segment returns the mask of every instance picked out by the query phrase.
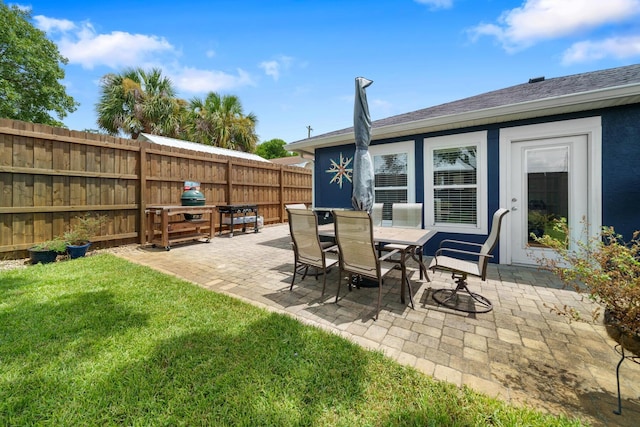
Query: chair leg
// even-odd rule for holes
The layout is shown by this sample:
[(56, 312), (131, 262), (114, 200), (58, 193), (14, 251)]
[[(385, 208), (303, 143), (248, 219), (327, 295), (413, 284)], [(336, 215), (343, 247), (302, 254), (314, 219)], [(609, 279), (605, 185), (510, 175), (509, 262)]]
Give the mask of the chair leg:
[(415, 309), (414, 303), (412, 295), (413, 294), (411, 285), (410, 281), (407, 276), (405, 276), (405, 280), (408, 288), (409, 296), (410, 301), (412, 309)]
[[(420, 251), (419, 254), (419, 269), (420, 271), (419, 276), (420, 280), (422, 280), (425, 274), (423, 270), (424, 269), (423, 260), (423, 249), (422, 247), (418, 247), (420, 248), (416, 248)], [(428, 277), (427, 275), (427, 279), (428, 281)]]
[(340, 290), (342, 278), (343, 272), (341, 268), (339, 270), (338, 284), (336, 296), (335, 301), (336, 304), (338, 301)]
[(378, 281), (379, 282), (378, 289), (378, 297), (377, 308), (374, 320), (378, 320), (378, 317), (381, 305), (382, 293), (382, 282), (383, 284), (382, 278), (379, 278)]
[[(428, 274), (427, 269), (423, 262), (423, 247), (418, 247), (412, 254), (412, 258), (418, 263), (420, 272), (420, 280), (421, 280), (426, 277), (427, 283), (431, 281)], [(418, 256), (416, 259), (416, 252), (418, 252)]]
[(291, 292), (294, 284), (297, 271), (298, 265), (297, 261), (295, 261), (294, 264), (293, 275), (291, 284), (290, 289)]
[(321, 294), (321, 299), (325, 298), (324, 297), (325, 290), (326, 286), (326, 279), (327, 271), (325, 266), (323, 269), (323, 286)]
[(306, 277), (308, 272), (309, 266), (307, 265), (306, 264), (303, 276), (301, 280), (304, 280)]

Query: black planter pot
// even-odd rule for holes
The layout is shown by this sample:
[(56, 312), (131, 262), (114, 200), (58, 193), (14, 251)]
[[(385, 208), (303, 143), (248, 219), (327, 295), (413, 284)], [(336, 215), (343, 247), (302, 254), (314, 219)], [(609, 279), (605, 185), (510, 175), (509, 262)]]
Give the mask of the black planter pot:
[(43, 264), (55, 262), (58, 254), (58, 252), (50, 250), (43, 250), (29, 249), (30, 254), (31, 264), (42, 263)]
[(616, 320), (611, 311), (607, 309), (604, 314), (604, 322), (606, 330), (609, 336), (622, 346), (625, 350), (630, 352), (637, 356), (640, 356), (640, 334), (634, 334), (623, 331), (618, 325)]
[(83, 245), (67, 245), (67, 252), (69, 256), (70, 259), (74, 259), (85, 256), (87, 251), (91, 244), (89, 241), (88, 243), (87, 243)]

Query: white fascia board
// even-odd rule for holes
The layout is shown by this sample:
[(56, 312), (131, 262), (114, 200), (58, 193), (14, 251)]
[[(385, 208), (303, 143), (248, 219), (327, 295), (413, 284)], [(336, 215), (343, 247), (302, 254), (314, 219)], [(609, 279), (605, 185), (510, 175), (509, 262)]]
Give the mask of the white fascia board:
[(381, 139), (396, 136), (401, 132), (403, 135), (428, 132), (516, 120), (616, 106), (640, 102), (640, 84), (630, 85), (556, 97), (484, 109), (458, 114), (437, 117), (378, 128), (372, 131), (372, 135)]
[[(382, 139), (452, 129), (510, 121), (610, 107), (640, 102), (640, 83), (622, 86), (543, 99), (449, 115), (386, 126), (372, 129), (372, 138)], [(304, 153), (312, 153), (318, 148), (340, 145), (354, 142), (355, 137), (353, 131), (341, 134), (293, 143), (286, 146), (286, 150)]]

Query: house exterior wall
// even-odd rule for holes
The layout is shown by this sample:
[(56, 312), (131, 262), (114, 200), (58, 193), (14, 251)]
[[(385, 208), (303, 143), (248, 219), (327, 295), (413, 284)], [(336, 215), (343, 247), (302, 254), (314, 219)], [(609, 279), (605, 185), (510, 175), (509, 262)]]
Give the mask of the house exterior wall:
[(640, 105), (635, 105), (631, 107), (619, 108), (603, 112), (602, 117), (602, 131), (603, 135), (602, 156), (603, 189), (602, 194), (603, 225), (613, 226), (617, 232), (623, 235), (627, 240), (631, 238), (633, 232), (640, 229)]
[[(330, 173), (326, 171), (333, 169), (340, 161), (341, 155), (343, 160), (350, 159), (349, 163), (345, 167), (349, 169), (353, 169), (353, 158), (355, 151), (355, 144), (345, 145), (327, 148), (316, 151), (314, 167), (314, 206), (318, 207), (351, 208), (351, 203), (352, 183), (345, 177), (342, 178), (342, 185), (340, 186), (335, 172)], [(334, 183), (330, 182), (333, 178), (337, 179)]]
[[(411, 135), (392, 140), (372, 141), (372, 145), (411, 140), (415, 142), (415, 188), (414, 201), (424, 202), (425, 185), (424, 160), (425, 140), (435, 136), (452, 135), (483, 130), (487, 132), (487, 209), (489, 222), (492, 214), (500, 207), (500, 128), (555, 122), (563, 120), (600, 116), (602, 121), (602, 224), (612, 226), (627, 239), (631, 238), (633, 232), (640, 229), (640, 103), (629, 106), (549, 117), (541, 119), (528, 120), (471, 128), (460, 129), (453, 132)], [(330, 182), (334, 175), (326, 172), (332, 167), (331, 160), (338, 161), (341, 155), (345, 159), (352, 159), (355, 151), (354, 144), (316, 149), (314, 172), (315, 177), (314, 206), (351, 208), (351, 182), (344, 178), (342, 186)], [(449, 238), (481, 243), (486, 239), (487, 234), (439, 233), (425, 246), (425, 254), (433, 255), (441, 240)], [(499, 259), (499, 246), (495, 252), (494, 261)], [(353, 160), (347, 167), (353, 168)]]

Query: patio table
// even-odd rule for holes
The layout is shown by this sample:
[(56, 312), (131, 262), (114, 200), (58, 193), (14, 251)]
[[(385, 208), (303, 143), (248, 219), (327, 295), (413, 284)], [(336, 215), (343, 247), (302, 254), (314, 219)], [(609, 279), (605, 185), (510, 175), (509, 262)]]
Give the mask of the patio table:
[[(406, 249), (401, 251), (402, 280), (401, 291), (401, 302), (405, 303), (405, 288), (404, 284), (407, 279), (405, 266), (406, 256), (407, 252), (418, 263), (419, 267), (429, 282), (429, 279), (426, 267), (422, 261), (416, 257), (414, 248), (423, 246), (436, 234), (435, 230), (413, 228), (373, 226), (373, 239), (375, 243), (391, 243), (403, 245), (407, 245)], [(335, 237), (335, 231), (334, 224), (326, 224), (318, 226), (318, 235), (328, 237)]]

